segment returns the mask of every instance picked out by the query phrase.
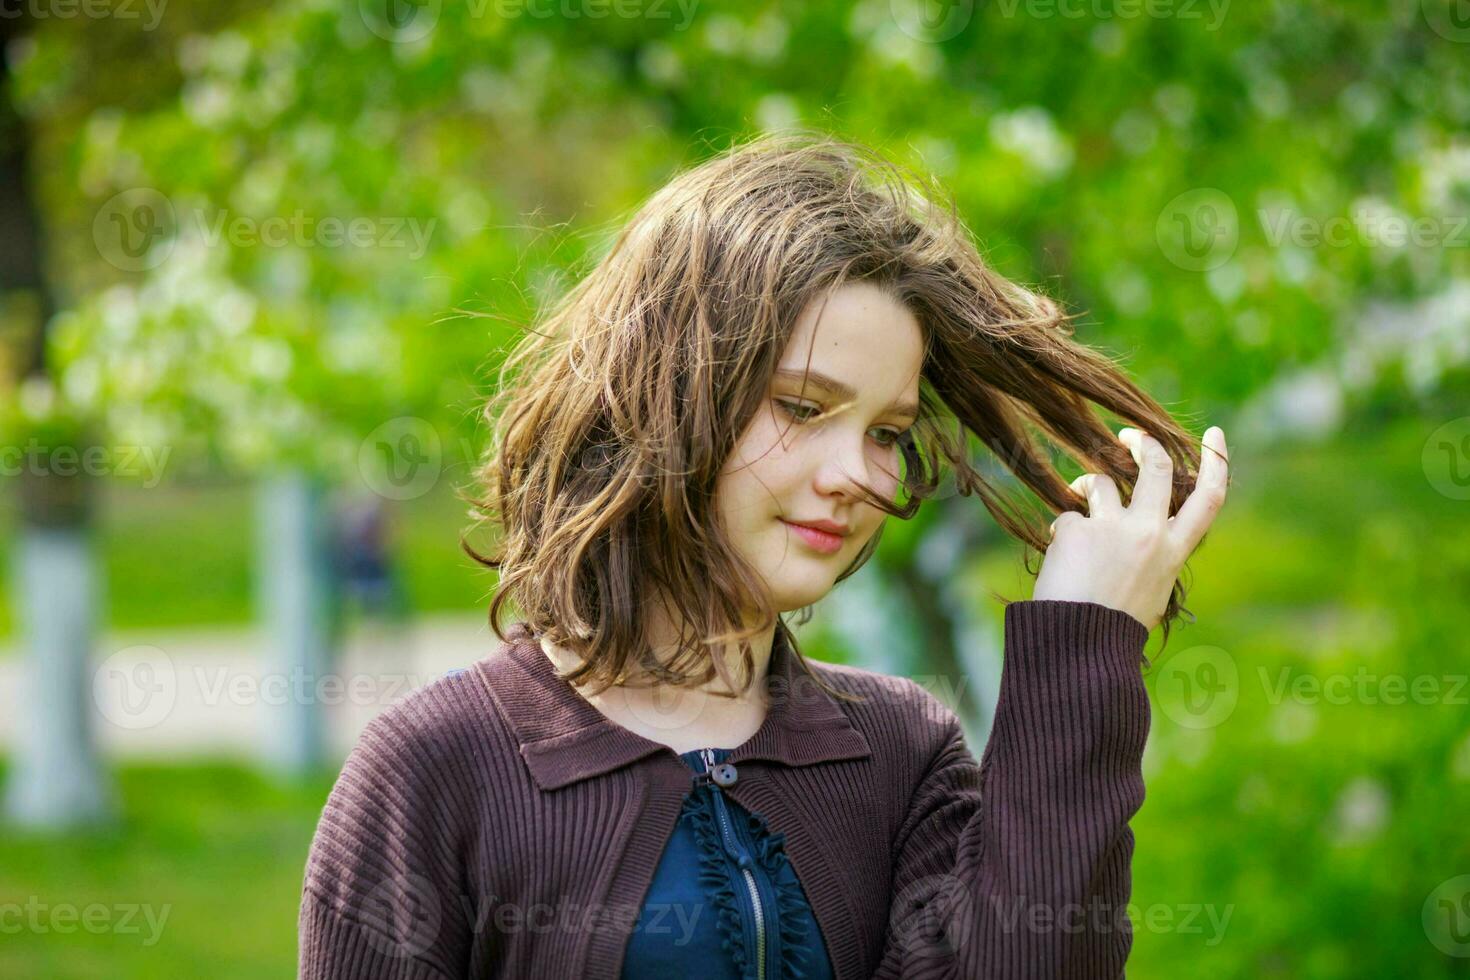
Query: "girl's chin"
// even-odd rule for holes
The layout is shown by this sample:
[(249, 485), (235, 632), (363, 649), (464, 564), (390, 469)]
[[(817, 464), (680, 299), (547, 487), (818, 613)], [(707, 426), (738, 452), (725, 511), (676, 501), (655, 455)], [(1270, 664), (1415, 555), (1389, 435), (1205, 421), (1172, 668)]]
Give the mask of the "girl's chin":
[(833, 584), (830, 575), (798, 575), (786, 574), (777, 578), (773, 592), (777, 606), (783, 611), (795, 610), (814, 603), (829, 593)]

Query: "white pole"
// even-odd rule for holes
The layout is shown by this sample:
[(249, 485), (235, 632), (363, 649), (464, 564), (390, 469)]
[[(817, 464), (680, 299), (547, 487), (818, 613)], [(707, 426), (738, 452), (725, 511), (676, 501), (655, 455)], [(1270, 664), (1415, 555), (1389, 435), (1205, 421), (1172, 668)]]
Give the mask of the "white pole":
[(267, 767), (288, 778), (308, 774), (326, 764), (325, 716), (317, 693), (322, 676), (332, 669), (331, 580), (328, 519), (324, 489), (317, 479), (299, 470), (288, 470), (267, 477), (259, 488), (257, 551), (257, 591), (268, 645), (261, 668), (276, 681), (260, 688), (286, 694), (263, 706), (262, 752)]

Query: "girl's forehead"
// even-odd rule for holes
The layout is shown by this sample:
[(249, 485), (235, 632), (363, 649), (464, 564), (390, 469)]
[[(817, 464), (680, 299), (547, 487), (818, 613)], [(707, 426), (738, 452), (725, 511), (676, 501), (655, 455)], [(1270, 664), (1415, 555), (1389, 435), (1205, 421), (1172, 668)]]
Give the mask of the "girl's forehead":
[(862, 282), (846, 284), (834, 291), (816, 297), (809, 301), (798, 317), (787, 345), (787, 354), (808, 350), (839, 349), (857, 342), (868, 343), (867, 351), (878, 355), (921, 332), (917, 319), (907, 307), (877, 286)]
[(819, 387), (838, 398), (853, 399), (866, 395), (876, 398), (887, 397), (906, 404), (914, 402), (923, 356), (923, 336), (916, 317), (903, 305), (873, 285), (858, 283), (845, 285), (827, 297), (824, 307), (820, 298), (811, 302), (798, 320), (777, 367), (773, 380)]

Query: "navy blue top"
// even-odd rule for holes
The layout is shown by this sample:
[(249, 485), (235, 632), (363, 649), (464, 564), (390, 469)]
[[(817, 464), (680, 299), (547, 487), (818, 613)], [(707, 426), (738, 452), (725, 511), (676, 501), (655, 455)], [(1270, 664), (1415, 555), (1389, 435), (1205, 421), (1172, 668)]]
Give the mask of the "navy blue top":
[[(819, 929), (804, 892), (784, 851), (784, 833), (771, 833), (762, 818), (731, 800), (716, 783), (705, 779), (703, 786), (693, 784), (656, 871), (624, 957), (622, 976), (626, 980), (679, 980), (696, 975), (703, 980), (831, 980), (832, 970)], [(697, 775), (726, 761), (731, 748), (694, 749), (679, 756)]]

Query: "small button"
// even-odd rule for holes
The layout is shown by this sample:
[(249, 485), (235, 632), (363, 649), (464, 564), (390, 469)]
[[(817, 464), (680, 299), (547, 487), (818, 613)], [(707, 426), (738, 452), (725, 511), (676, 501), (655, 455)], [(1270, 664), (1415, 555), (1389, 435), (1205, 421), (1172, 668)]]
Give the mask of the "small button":
[(721, 787), (728, 787), (735, 784), (737, 780), (737, 771), (735, 765), (728, 763), (723, 763), (714, 767), (711, 773), (714, 782)]

